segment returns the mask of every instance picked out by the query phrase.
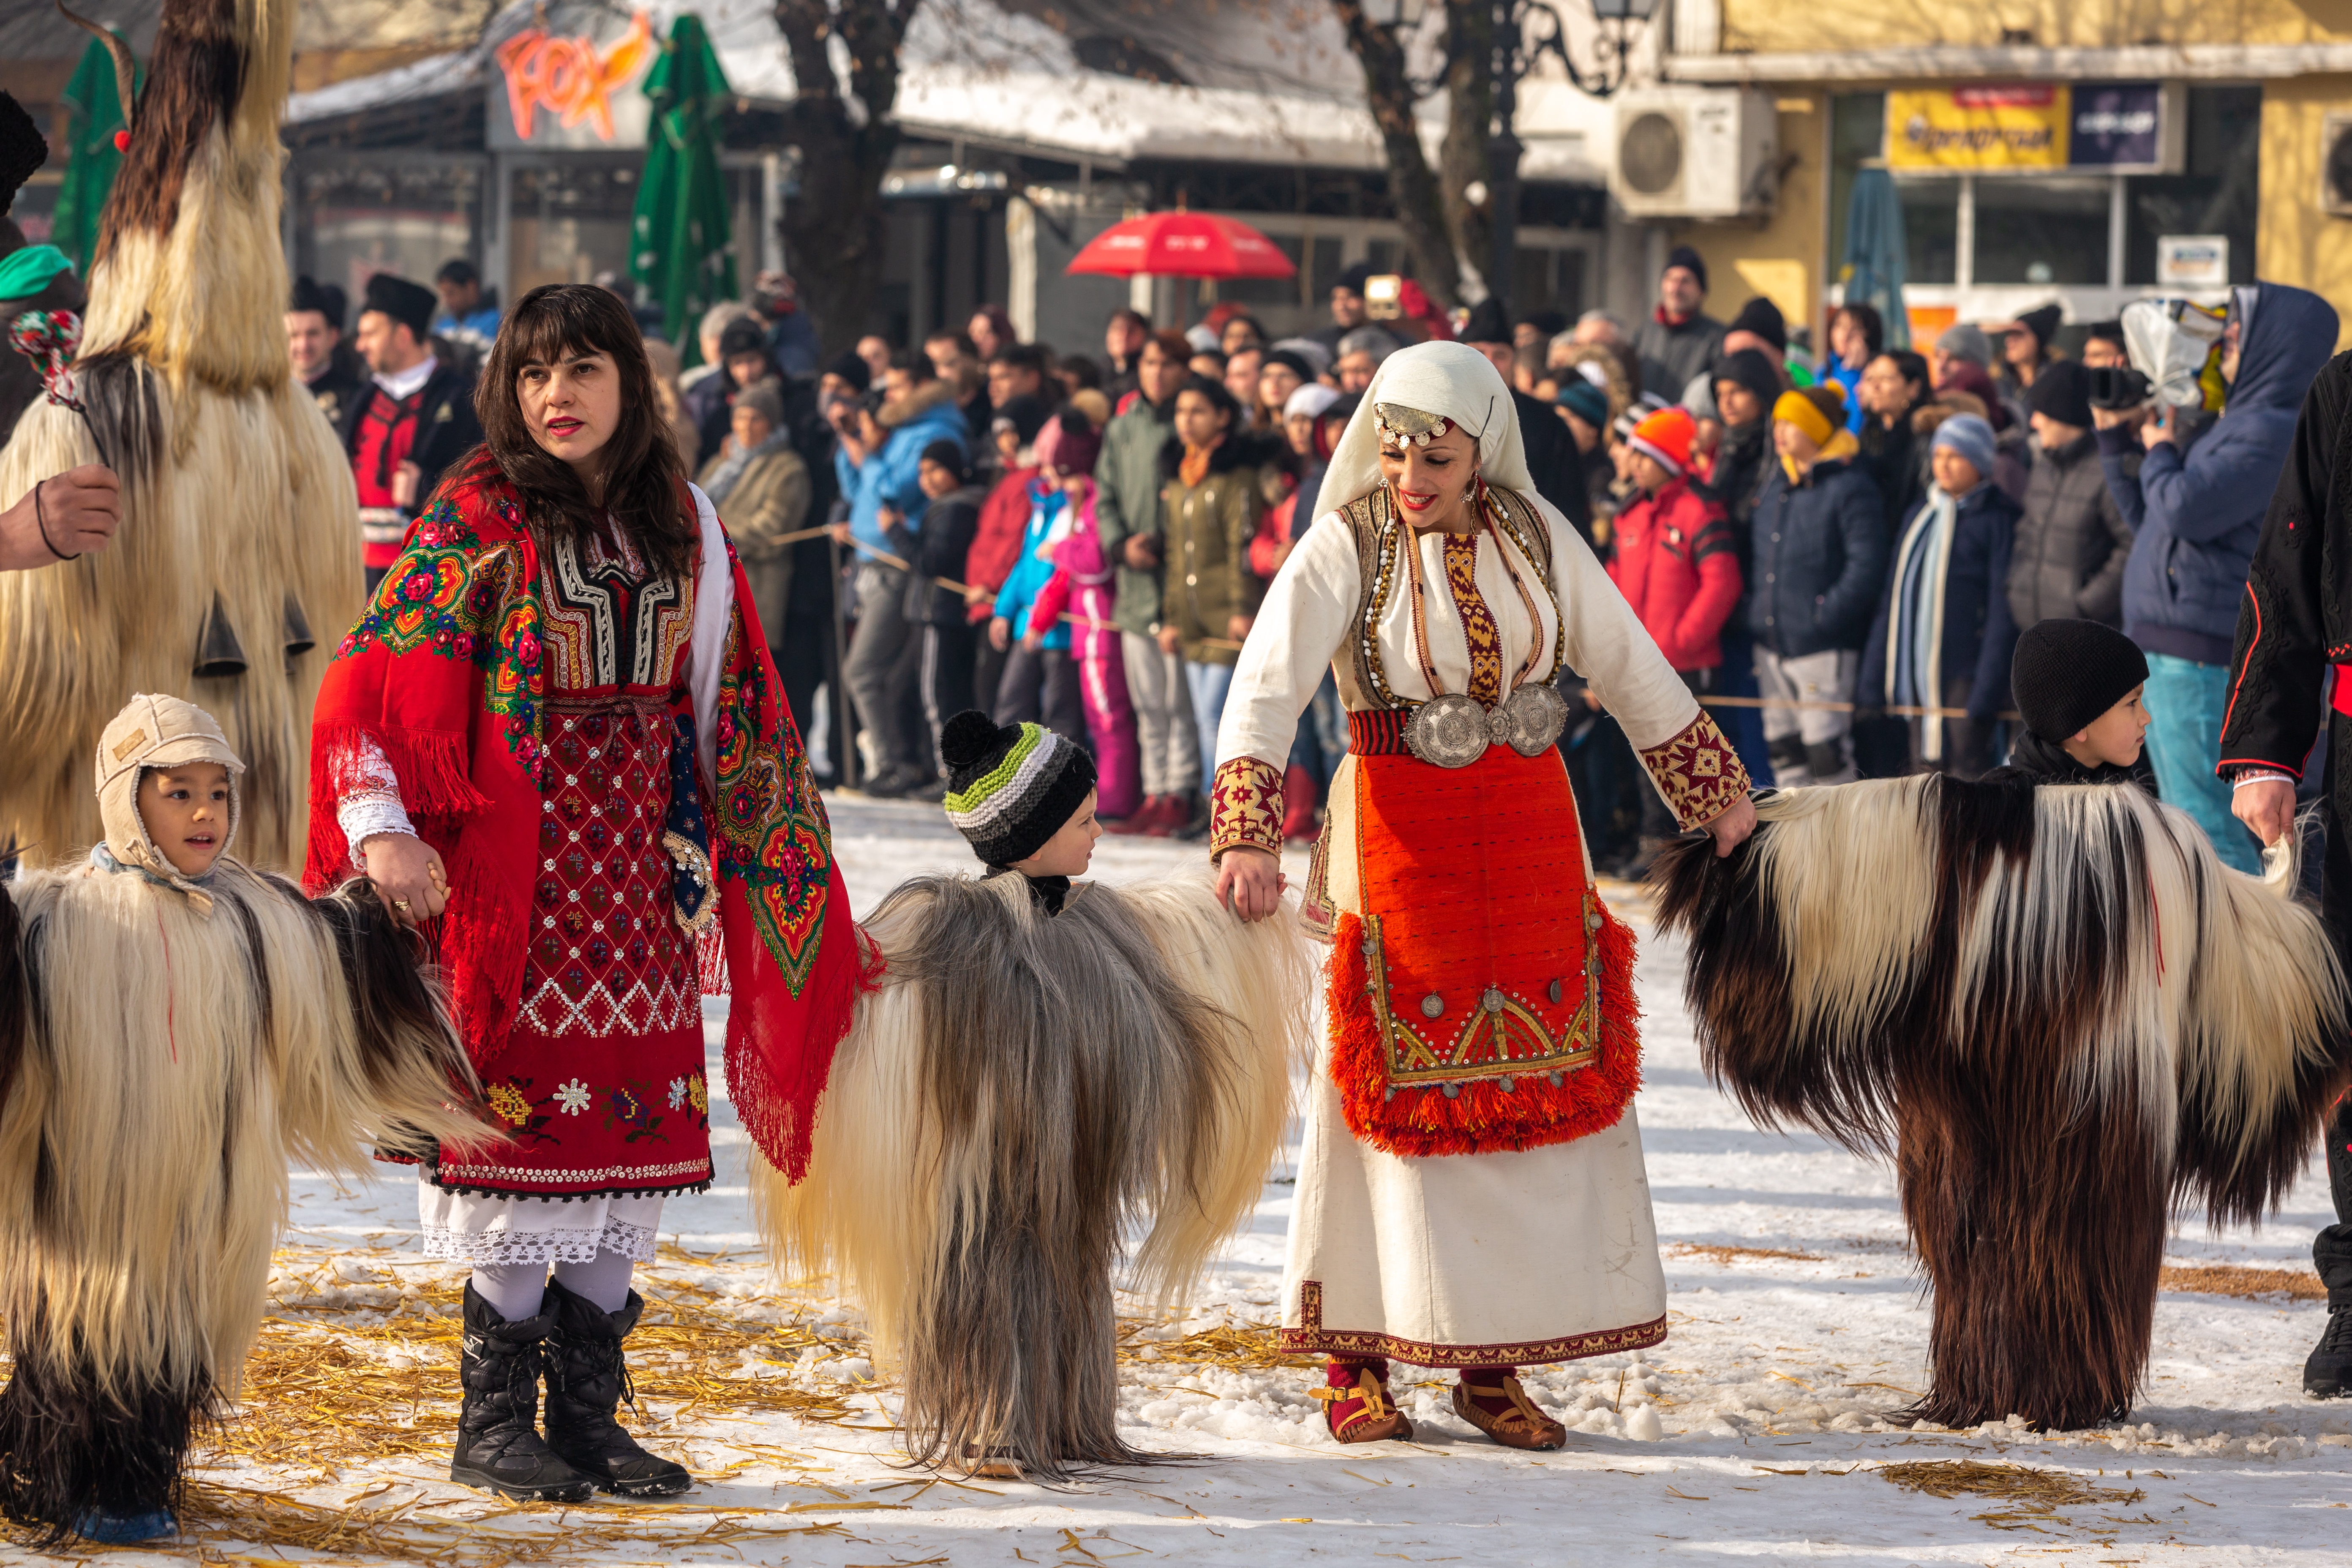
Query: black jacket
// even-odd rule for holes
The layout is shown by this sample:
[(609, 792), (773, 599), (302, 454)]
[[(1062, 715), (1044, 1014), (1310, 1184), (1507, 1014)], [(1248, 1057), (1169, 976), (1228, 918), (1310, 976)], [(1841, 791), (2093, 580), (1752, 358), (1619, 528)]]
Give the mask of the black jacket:
[(1843, 459), (1816, 460), (1800, 483), (1791, 486), (1782, 467), (1774, 461), (1751, 521), (1752, 569), (1746, 600), (1748, 627), (1759, 647), (1787, 659), (1835, 649), (1862, 650), (1885, 576), (1889, 543), (1880, 492), (1867, 476)]
[(1552, 503), (1589, 542), (1591, 535), (1591, 510), (1581, 458), (1573, 434), (1549, 404), (1514, 389), (1511, 394), (1524, 444), (1528, 468), (1538, 494)]
[(340, 355), (331, 358), (328, 368), (317, 378), (303, 384), (330, 423), (340, 433), (346, 429), (346, 416), (355, 401), (362, 401), (373, 392), (373, 383), (362, 369), (346, 364)]
[[(483, 440), (483, 433), (474, 408), (472, 377), (445, 360), (438, 364), (421, 390), (415, 405), (418, 428), (408, 458), (421, 469), (413, 515), (432, 494), (446, 469)], [(371, 381), (346, 401), (340, 432), (347, 455), (356, 458), (362, 426), (375, 389)]]
[(2028, 477), (2025, 500), (2009, 564), (2006, 595), (2020, 631), (2052, 617), (2089, 619), (2121, 628), (2122, 579), (2134, 538), (2109, 489), (2095, 433), (2087, 432), (2063, 447), (2041, 449)]
[(2012, 750), (2010, 763), (1985, 774), (1981, 783), (2023, 782), (2034, 784), (2136, 784), (2152, 796), (2158, 795), (2158, 786), (2145, 751), (2128, 768), (2107, 764), (2088, 767), (2067, 753), (2061, 745), (2028, 730), (2021, 732)]
[(922, 625), (960, 626), (967, 623), (966, 605), (961, 595), (935, 585), (934, 578), (965, 581), (966, 560), (976, 531), (984, 492), (969, 485), (932, 501), (923, 514), (919, 534), (909, 537), (902, 527), (887, 531), (891, 544), (917, 567), (909, 581), (906, 608), (909, 619)]
[(2320, 692), (2327, 666), (2352, 661), (2352, 482), (2337, 482), (2347, 420), (2352, 418), (2352, 353), (2338, 353), (2316, 374), (2303, 401), (2285, 460), (2269, 501), (2251, 564), (2236, 627), (2230, 689), (2220, 747), (2220, 771), (2227, 776), (2245, 764), (2260, 764), (2299, 778), (2324, 715)]

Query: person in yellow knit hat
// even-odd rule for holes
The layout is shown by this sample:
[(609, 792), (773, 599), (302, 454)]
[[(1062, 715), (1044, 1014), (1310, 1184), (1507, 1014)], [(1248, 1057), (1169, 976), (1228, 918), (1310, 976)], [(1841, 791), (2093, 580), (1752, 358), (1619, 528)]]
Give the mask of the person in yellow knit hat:
[(1750, 522), (1752, 552), (1746, 602), (1759, 691), (1766, 700), (1787, 704), (1764, 710), (1765, 736), (1775, 781), (1783, 785), (1843, 783), (1855, 777), (1851, 742), (1852, 712), (1833, 706), (1853, 701), (1860, 660), (1885, 574), (1887, 548), (1883, 499), (1875, 484), (1855, 463), (1859, 447), (1845, 425), (1843, 389), (1832, 384), (1783, 393), (1772, 407), (1773, 440), (1779, 464), (1769, 473)]

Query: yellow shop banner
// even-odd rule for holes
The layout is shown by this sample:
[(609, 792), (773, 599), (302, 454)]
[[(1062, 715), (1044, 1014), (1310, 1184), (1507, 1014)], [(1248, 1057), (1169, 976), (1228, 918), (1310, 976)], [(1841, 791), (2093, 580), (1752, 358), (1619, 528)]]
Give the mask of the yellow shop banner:
[(1891, 91), (1886, 94), (1887, 165), (1896, 169), (2039, 169), (2065, 167), (2069, 162), (2070, 94), (2068, 87), (2059, 83), (1976, 84), (1947, 89)]

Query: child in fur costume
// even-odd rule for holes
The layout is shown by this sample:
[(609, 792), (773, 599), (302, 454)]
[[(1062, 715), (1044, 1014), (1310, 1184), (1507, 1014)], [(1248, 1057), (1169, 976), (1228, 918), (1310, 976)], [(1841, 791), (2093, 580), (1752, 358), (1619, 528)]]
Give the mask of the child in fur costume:
[(2142, 763), (2144, 656), (2123, 636), (2095, 623), (2056, 620), (2028, 630), (2013, 655), (2013, 690), (2030, 728), (2011, 764), (1975, 784), (1935, 775), (1784, 793), (1759, 800), (1758, 833), (1728, 860), (1681, 844), (1659, 862), (1660, 925), (1689, 938), (1688, 998), (1709, 1070), (1763, 1126), (1793, 1121), (1853, 1149), (1895, 1154), (1906, 1218), (1934, 1292), (1929, 1389), (1906, 1414), (1956, 1428), (2016, 1414), (2039, 1426), (2071, 1429), (2124, 1418), (2143, 1377), (2167, 1225), (2176, 1200), (2203, 1203), (2213, 1224), (2259, 1221), (2290, 1186), (2347, 1073), (2345, 984), (2318, 920), (2294, 902), (2292, 847), (2281, 846), (2261, 881), (2226, 867), (2189, 816), (2156, 802)]
[(30, 872), (0, 893), (0, 1315), (15, 1370), (0, 1399), (0, 1513), (60, 1538), (125, 1543), (169, 1534), (192, 1430), (233, 1399), (265, 1306), (269, 1257), (287, 1205), (289, 1164), (350, 1173), (365, 1167), (369, 1140), (402, 1142), (430, 1135), (475, 1144), (493, 1138), (460, 1107), (473, 1088), (464, 1055), (393, 923), (363, 884), (312, 903), (291, 885), (226, 857), (239, 826), (241, 763), (211, 716), (175, 697), (141, 694), (104, 730), (97, 752), (98, 794), (106, 837), (76, 870)]
[(1153, 1222), (1136, 1256), (1142, 1286), (1164, 1302), (1181, 1297), (1216, 1243), (1250, 1210), (1287, 1115), (1287, 1053), (1303, 1036), (1307, 969), (1293, 914), (1246, 927), (1218, 905), (1204, 879), (1109, 887), (1070, 880), (1087, 868), (1095, 837), (1095, 769), (1086, 752), (1034, 722), (1001, 728), (970, 711), (943, 727), (949, 814), (989, 868), (982, 877), (928, 877), (901, 885), (863, 927), (887, 966), (833, 1061), (806, 1178), (796, 1185), (760, 1161), (751, 1178), (764, 1228), (782, 1264), (810, 1272), (836, 1269), (865, 1303), (877, 1351), (904, 1363), (907, 1448), (918, 1462), (982, 1474), (1061, 1478), (1087, 1466), (1143, 1461), (1118, 1433), (1112, 1271), (1123, 1223), (1148, 1214)]

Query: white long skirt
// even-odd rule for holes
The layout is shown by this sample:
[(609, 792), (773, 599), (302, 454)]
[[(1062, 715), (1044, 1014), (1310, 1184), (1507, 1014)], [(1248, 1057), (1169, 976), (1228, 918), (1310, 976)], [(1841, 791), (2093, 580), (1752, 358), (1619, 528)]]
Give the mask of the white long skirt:
[(567, 1202), (524, 1197), (449, 1194), (420, 1179), (419, 1196), (422, 1244), (425, 1256), (480, 1265), (587, 1263), (603, 1250), (647, 1263), (655, 1258), (663, 1194), (575, 1198)]
[(1653, 1346), (1665, 1338), (1665, 1292), (1635, 1114), (1630, 1106), (1615, 1127), (1581, 1140), (1517, 1152), (1417, 1157), (1390, 1155), (1353, 1137), (1328, 1070), (1318, 1070), (1310, 1098), (1285, 1272), (1282, 1347), (1290, 1352), (1391, 1358), (1430, 1367), (1543, 1364)]
[[(1537, 1365), (1649, 1347), (1665, 1339), (1665, 1291), (1635, 1112), (1630, 1105), (1615, 1126), (1580, 1140), (1515, 1152), (1412, 1157), (1389, 1154), (1353, 1137), (1329, 1070), (1328, 1038), (1309, 1091), (1294, 1215), (1287, 1241), (1280, 1342), (1286, 1352), (1391, 1358), (1423, 1366)], [(1355, 757), (1349, 756), (1334, 780), (1326, 826), (1329, 898), (1337, 910), (1361, 912), (1356, 862)]]

